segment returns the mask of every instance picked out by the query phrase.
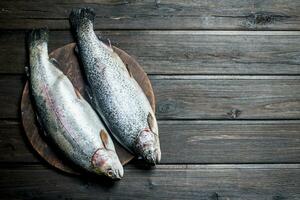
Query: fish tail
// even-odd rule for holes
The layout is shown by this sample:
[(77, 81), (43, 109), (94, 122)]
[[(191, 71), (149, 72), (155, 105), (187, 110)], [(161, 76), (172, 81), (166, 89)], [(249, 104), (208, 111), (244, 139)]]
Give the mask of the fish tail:
[(81, 8), (77, 9), (74, 9), (70, 14), (69, 18), (71, 27), (76, 33), (81, 30), (83, 30), (83, 31), (91, 28), (93, 29), (95, 14), (94, 10), (90, 8)]
[(33, 48), (44, 43), (48, 43), (49, 33), (48, 29), (46, 28), (41, 28), (37, 29), (34, 29), (29, 32), (28, 37), (28, 42), (29, 48)]
[(31, 70), (35, 67), (40, 66), (36, 64), (41, 56), (42, 57), (48, 58), (48, 44), (49, 32), (47, 28), (40, 28), (38, 29), (34, 29), (29, 32), (26, 36), (27, 36), (26, 40), (29, 51), (29, 66), (31, 67), (26, 67), (25, 69), (28, 76), (30, 75), (32, 71), (36, 71), (35, 70)]

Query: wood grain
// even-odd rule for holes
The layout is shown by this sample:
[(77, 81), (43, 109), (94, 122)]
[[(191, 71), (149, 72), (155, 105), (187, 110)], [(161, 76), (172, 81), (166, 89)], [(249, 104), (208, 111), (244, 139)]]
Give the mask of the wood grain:
[[(156, 110), (158, 119), (300, 119), (300, 76), (149, 76), (155, 93), (157, 106)], [(22, 76), (1, 75), (0, 78), (0, 106), (3, 110), (0, 114), (0, 118), (18, 118), (19, 114), (19, 103), (24, 82)]]
[[(260, 31), (256, 32), (246, 31), (102, 31), (97, 33), (102, 35), (106, 38), (110, 38), (112, 43), (134, 56), (148, 74), (213, 74), (252, 74), (260, 75), (289, 74), (291, 75), (300, 74), (300, 31)], [(25, 32), (21, 31), (2, 31), (0, 34), (0, 65), (1, 63), (0, 73), (20, 74), (24, 72), (24, 65), (27, 65), (27, 60), (25, 48)], [(49, 41), (49, 49), (52, 50), (73, 41), (70, 31), (51, 31)]]
[(0, 29), (25, 29), (44, 26), (47, 26), (52, 29), (69, 29), (68, 16), (72, 8), (84, 7), (88, 6), (94, 8), (97, 14), (95, 22), (96, 29), (195, 29), (250, 30), (299, 30), (300, 21), (299, 16), (300, 2), (293, 0), (264, 0), (266, 1), (255, 0), (247, 1), (231, 0), (220, 1), (216, 0), (206, 1), (197, 0), (193, 1), (169, 0), (161, 1), (148, 0), (142, 1), (131, 1), (117, 0), (111, 1), (105, 0), (97, 1), (93, 0), (59, 1), (16, 1), (12, 4), (10, 0), (2, 0), (0, 4)]
[[(300, 120), (283, 120), (267, 121), (253, 120), (249, 121), (245, 120), (239, 121), (175, 121), (159, 121), (160, 137), (162, 152), (162, 163), (169, 164), (176, 164), (197, 163), (197, 164), (220, 163), (300, 163)], [(27, 138), (23, 137), (23, 130), (18, 122), (10, 121), (0, 121), (0, 163), (36, 163), (41, 161), (28, 142)]]
[(300, 185), (300, 168), (299, 164), (286, 164), (284, 165), (166, 165), (159, 165), (153, 170), (145, 170), (136, 168), (132, 166), (125, 167), (125, 174), (124, 179), (114, 184), (97, 178), (90, 179), (86, 177), (75, 177), (65, 176), (54, 171), (40, 166), (26, 166), (22, 165), (6, 166), (1, 166), (0, 181), (0, 193), (2, 198), (7, 199), (96, 199), (100, 198), (103, 199), (171, 199), (175, 199), (236, 200), (242, 199), (245, 200), (262, 199), (281, 200), (298, 200), (300, 197), (300, 193), (299, 189)]
[(157, 113), (159, 119), (298, 119), (300, 108), (300, 92), (299, 88), (300, 81), (299, 76), (290, 76), (288, 77), (282, 76), (207, 76), (153, 76), (151, 79), (157, 99)]
[[(228, 200), (300, 200), (300, 155), (300, 128), (300, 78), (300, 31), (300, 1), (292, 0), (253, 0), (249, 1), (231, 0), (218, 1), (144, 0), (89, 0), (19, 1), (1, 0), (0, 7), (0, 115), (0, 199), (183, 199)], [(133, 55), (151, 77), (157, 97), (160, 134), (162, 149), (162, 162), (167, 165), (159, 165), (153, 170), (142, 170), (140, 166), (130, 165), (125, 167), (125, 176), (123, 180), (114, 184), (95, 178), (70, 176), (50, 168), (32, 149), (22, 132), (19, 109), (21, 92), (25, 83), (24, 67), (27, 63), (25, 43), (25, 31), (30, 28), (47, 26), (51, 29), (50, 42), (50, 51), (73, 41), (69, 28), (68, 17), (70, 9), (85, 6), (94, 8), (97, 14), (95, 26), (99, 33), (111, 39), (112, 43)]]

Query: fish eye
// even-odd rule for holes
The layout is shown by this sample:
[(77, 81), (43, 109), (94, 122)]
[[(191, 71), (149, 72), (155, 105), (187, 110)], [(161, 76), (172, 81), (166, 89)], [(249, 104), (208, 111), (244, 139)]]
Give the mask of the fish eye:
[(107, 171), (108, 176), (112, 176), (113, 174), (113, 172), (111, 168), (110, 167)]

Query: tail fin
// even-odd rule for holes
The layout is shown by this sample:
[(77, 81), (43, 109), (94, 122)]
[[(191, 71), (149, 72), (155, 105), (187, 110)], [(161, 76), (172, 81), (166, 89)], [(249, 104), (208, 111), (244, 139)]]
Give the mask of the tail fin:
[(46, 28), (42, 28), (38, 29), (33, 29), (33, 30), (29, 32), (28, 37), (28, 43), (30, 48), (43, 43), (48, 43), (49, 33), (48, 29)]
[(71, 11), (69, 18), (72, 29), (76, 32), (80, 31), (79, 30), (79, 29), (82, 30), (90, 28), (92, 28), (94, 23), (95, 13), (93, 9), (89, 8), (79, 8), (81, 9), (76, 9)]

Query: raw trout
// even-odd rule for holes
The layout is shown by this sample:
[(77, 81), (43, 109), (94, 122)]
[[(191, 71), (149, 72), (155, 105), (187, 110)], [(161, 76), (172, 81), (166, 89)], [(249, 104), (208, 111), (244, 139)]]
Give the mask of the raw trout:
[(47, 43), (48, 41), (48, 31), (45, 29), (38, 29), (32, 31), (29, 35), (30, 77), (30, 84), (32, 93), (36, 107), (39, 120), (46, 133), (54, 142), (57, 146), (69, 159), (82, 168), (93, 173), (106, 175), (112, 179), (120, 179), (123, 175), (123, 168), (115, 151), (114, 145), (103, 124), (97, 114), (87, 102), (73, 86), (69, 79), (56, 67), (57, 62), (53, 59), (49, 59)]
[(107, 44), (97, 37), (93, 29), (93, 23), (95, 15), (92, 9), (86, 8), (73, 10), (70, 15), (70, 23), (75, 35), (78, 47), (78, 51), (90, 89), (90, 94), (92, 97), (93, 105), (113, 135), (125, 148), (139, 157), (141, 157), (149, 164), (154, 165), (161, 160), (161, 156), (158, 129), (156, 118), (148, 100), (143, 91), (133, 77), (128, 67), (124, 64), (120, 58), (113, 50), (110, 44)]

